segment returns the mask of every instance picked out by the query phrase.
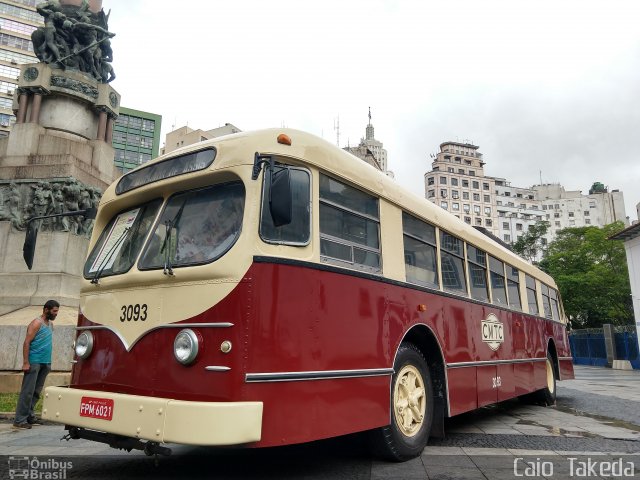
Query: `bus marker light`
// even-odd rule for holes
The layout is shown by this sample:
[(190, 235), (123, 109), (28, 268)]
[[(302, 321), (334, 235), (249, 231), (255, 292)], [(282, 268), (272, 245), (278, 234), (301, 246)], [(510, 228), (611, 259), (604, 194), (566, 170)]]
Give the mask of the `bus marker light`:
[(288, 145), (291, 146), (292, 142), (290, 137), (288, 135), (284, 134), (280, 134), (277, 138), (277, 142), (280, 144)]
[(226, 340), (222, 342), (220, 349), (223, 353), (228, 353), (230, 352), (232, 348), (232, 344), (230, 341)]
[(423, 312), (424, 312), (428, 309), (427, 308), (425, 304), (419, 304), (418, 307), (418, 311)]

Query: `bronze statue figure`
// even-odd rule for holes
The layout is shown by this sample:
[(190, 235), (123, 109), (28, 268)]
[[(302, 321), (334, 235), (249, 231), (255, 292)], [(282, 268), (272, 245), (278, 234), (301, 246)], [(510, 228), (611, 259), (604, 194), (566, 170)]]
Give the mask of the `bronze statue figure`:
[(92, 13), (89, 9), (88, 1), (84, 0), (80, 7), (61, 4), (59, 0), (48, 0), (37, 5), (36, 9), (44, 19), (44, 26), (37, 29), (31, 34), (35, 53), (40, 61), (51, 65), (55, 68), (78, 70), (91, 76), (101, 83), (109, 83), (116, 77), (111, 63), (114, 58), (109, 39), (116, 35), (108, 31), (108, 17), (102, 10), (98, 13)]

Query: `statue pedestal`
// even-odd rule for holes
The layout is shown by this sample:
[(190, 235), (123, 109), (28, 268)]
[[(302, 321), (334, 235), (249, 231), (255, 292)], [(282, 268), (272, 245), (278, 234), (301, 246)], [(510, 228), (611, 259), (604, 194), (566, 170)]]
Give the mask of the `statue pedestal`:
[(22, 250), (25, 234), (11, 227), (10, 222), (0, 222), (0, 251), (7, 253), (0, 257), (0, 315), (28, 305), (41, 306), (49, 299), (54, 299), (64, 306), (77, 308), (79, 304), (79, 292), (82, 272), (89, 241), (87, 237), (66, 232), (46, 231), (39, 232), (32, 271), (28, 270), (22, 257)]
[(32, 271), (28, 270), (23, 259), (24, 228), (29, 218), (96, 207), (101, 193), (120, 175), (114, 165), (114, 150), (111, 145), (113, 123), (118, 114), (120, 97), (114, 89), (79, 71), (53, 69), (45, 63), (22, 65), (17, 94), (14, 100), (17, 121), (8, 137), (0, 139), (0, 296), (0, 325), (3, 313), (22, 306), (42, 306), (47, 299), (55, 299), (65, 306), (77, 307), (79, 303), (79, 288), (92, 222), (81, 217), (69, 217), (40, 221), (38, 238)]

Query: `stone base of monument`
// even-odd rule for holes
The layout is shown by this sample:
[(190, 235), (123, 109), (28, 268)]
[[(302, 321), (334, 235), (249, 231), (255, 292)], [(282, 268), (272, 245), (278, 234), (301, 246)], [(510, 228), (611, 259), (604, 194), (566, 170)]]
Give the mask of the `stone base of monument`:
[(0, 310), (0, 315), (7, 313), (11, 306), (20, 307), (31, 305), (40, 306), (50, 299), (56, 299), (61, 305), (78, 309), (80, 283), (89, 240), (85, 237), (68, 232), (46, 231), (39, 232), (32, 270), (28, 270), (22, 257), (22, 249), (26, 233), (14, 229), (9, 222), (0, 222), (0, 251), (8, 253), (0, 258), (0, 307), (6, 311)]
[[(28, 269), (23, 259), (24, 231), (30, 218), (81, 210), (96, 207), (102, 192), (120, 175), (114, 165), (114, 150), (111, 143), (114, 122), (118, 115), (120, 96), (113, 88), (84, 73), (70, 68), (60, 70), (43, 63), (22, 65), (13, 107), (17, 119), (8, 137), (0, 139), (0, 279), (0, 372), (19, 371), (22, 364), (22, 344), (26, 327), (30, 321), (42, 312), (42, 305), (49, 299), (57, 300), (68, 321), (62, 326), (58, 318), (55, 323), (53, 370), (70, 371), (82, 272), (92, 227), (92, 220), (81, 216), (37, 220), (39, 229), (32, 269)], [(0, 376), (0, 389), (15, 389), (20, 373)]]

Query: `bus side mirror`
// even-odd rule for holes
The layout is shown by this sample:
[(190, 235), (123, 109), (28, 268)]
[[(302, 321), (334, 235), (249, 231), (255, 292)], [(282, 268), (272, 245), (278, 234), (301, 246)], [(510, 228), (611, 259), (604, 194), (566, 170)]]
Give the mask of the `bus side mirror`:
[(29, 222), (27, 226), (27, 230), (23, 247), (23, 257), (26, 264), (29, 270), (33, 269), (32, 268), (33, 262), (38, 231), (37, 224), (36, 222)]
[(271, 167), (271, 173), (269, 206), (271, 215), (273, 220), (274, 226), (278, 227), (290, 224), (292, 220), (292, 193), (290, 181), (290, 169), (286, 167), (281, 168), (277, 167)]

